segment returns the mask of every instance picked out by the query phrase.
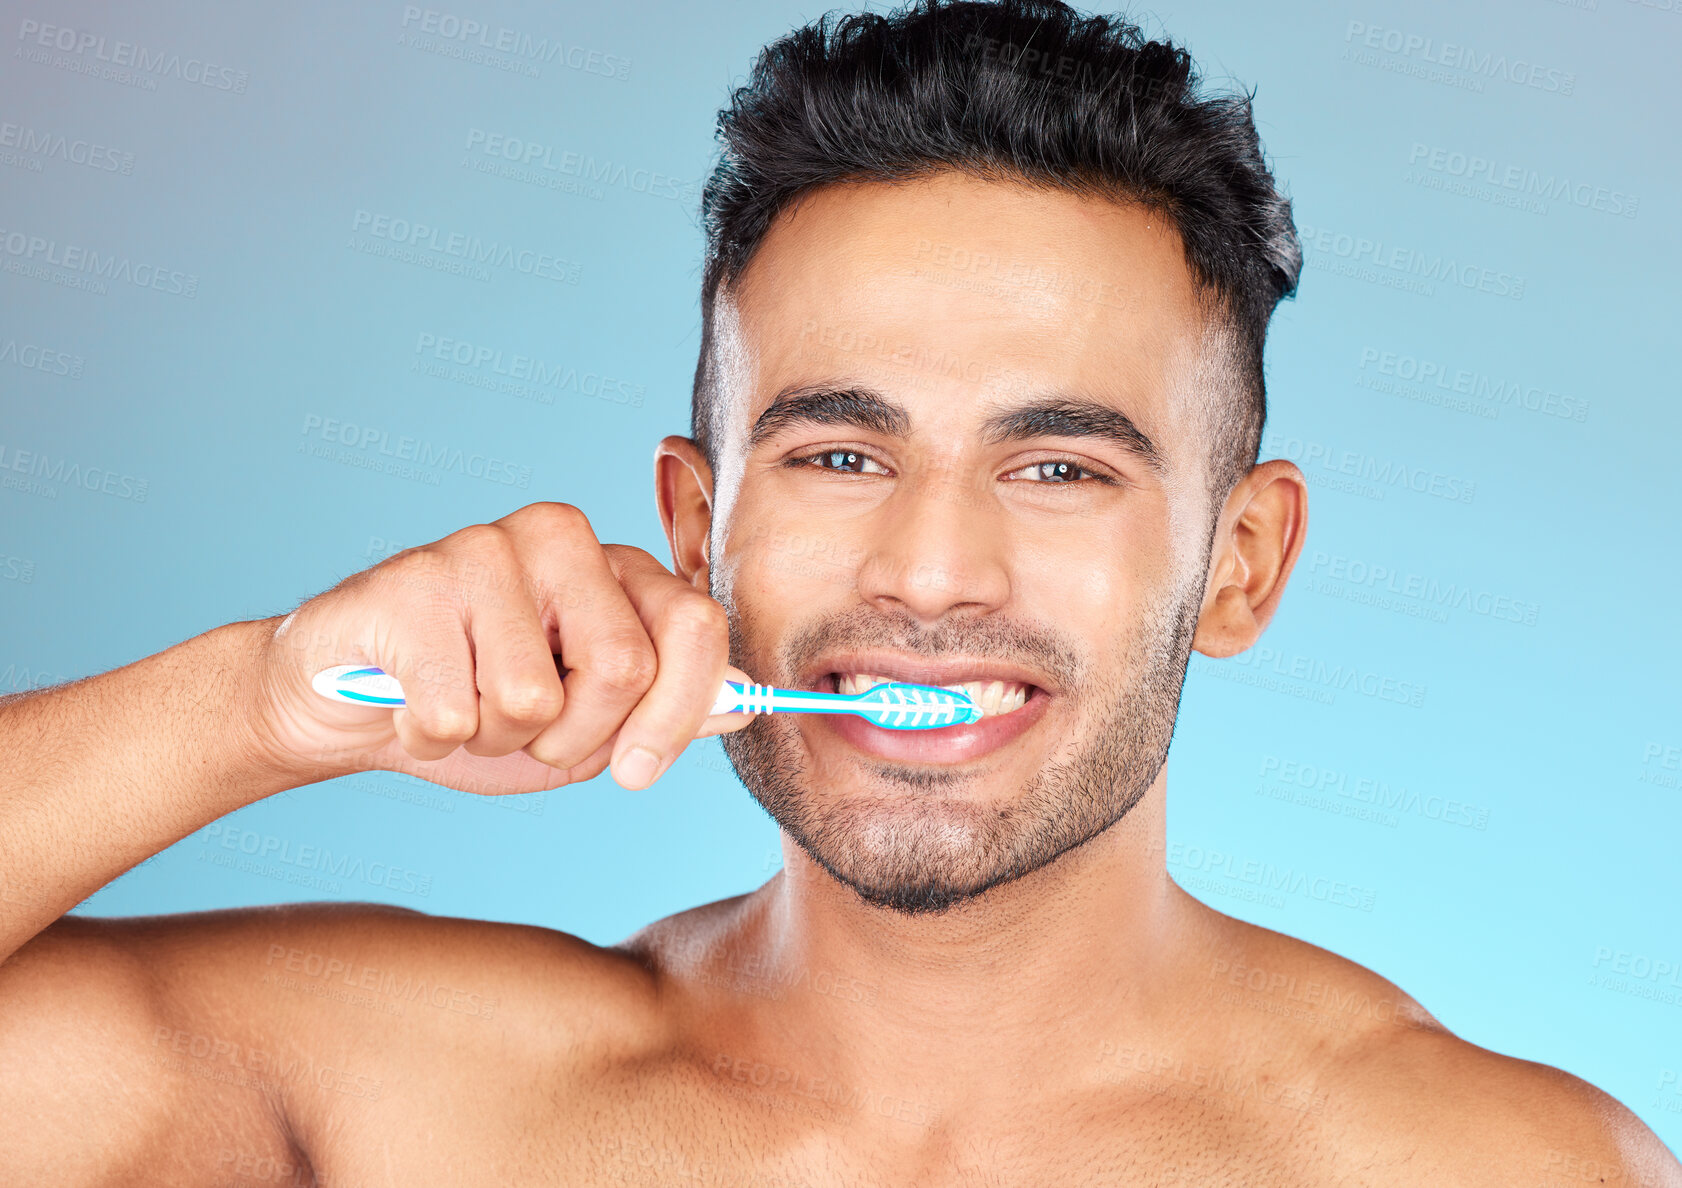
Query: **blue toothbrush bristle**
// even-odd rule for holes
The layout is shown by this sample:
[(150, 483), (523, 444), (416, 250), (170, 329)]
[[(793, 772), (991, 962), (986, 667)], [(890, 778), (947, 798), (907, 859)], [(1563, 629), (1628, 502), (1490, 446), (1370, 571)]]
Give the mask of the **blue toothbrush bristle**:
[(965, 695), (936, 687), (920, 686), (902, 682), (885, 682), (875, 686), (860, 697), (860, 707), (871, 721), (882, 727), (892, 729), (922, 729), (963, 724), (975, 721), (981, 716), (978, 707)]

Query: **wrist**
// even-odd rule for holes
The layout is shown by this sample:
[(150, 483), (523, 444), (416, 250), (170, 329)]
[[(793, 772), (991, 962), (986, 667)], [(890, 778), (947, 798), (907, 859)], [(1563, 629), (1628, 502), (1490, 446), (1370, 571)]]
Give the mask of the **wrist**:
[(216, 725), (223, 749), (232, 760), (231, 782), (250, 791), (244, 800), (250, 802), (286, 790), (345, 774), (330, 764), (299, 754), (282, 741), (284, 733), (275, 719), (278, 699), (271, 682), (273, 640), (284, 615), (271, 618), (238, 622), (215, 629), (222, 670), (230, 676), (226, 696), (220, 699), (223, 711)]

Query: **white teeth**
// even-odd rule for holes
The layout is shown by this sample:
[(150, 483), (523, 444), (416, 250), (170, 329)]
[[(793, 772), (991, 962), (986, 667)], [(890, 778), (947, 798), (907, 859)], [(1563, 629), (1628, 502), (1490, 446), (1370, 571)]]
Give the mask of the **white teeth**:
[[(1019, 682), (992, 680), (979, 680), (939, 686), (964, 693), (982, 710), (983, 716), (996, 716), (1013, 712), (1023, 706), (1027, 700), (1028, 686)], [(852, 695), (864, 692), (893, 678), (867, 673), (838, 673), (837, 691), (842, 694)]]

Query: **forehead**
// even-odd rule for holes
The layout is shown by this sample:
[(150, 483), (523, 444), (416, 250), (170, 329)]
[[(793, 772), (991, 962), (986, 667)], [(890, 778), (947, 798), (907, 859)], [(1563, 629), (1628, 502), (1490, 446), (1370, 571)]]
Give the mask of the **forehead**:
[(915, 400), (916, 396), (1076, 391), (1115, 403), (1143, 426), (1171, 439), (1182, 418), (1168, 395), (1196, 367), (1205, 316), (1177, 232), (1166, 217), (1137, 205), (949, 172), (911, 182), (837, 184), (813, 192), (779, 215), (734, 289), (733, 333), (738, 336), (748, 405), (732, 419), (750, 422), (786, 384), (854, 378), (907, 397), (915, 420), (958, 419), (980, 401)]

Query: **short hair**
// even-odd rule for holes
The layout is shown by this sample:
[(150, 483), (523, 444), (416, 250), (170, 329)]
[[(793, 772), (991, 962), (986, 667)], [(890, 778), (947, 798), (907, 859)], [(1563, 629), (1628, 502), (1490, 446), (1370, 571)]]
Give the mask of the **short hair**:
[(691, 434), (710, 465), (717, 466), (714, 426), (718, 385), (713, 363), (714, 305), (720, 289), (740, 278), (779, 213), (810, 190), (837, 182), (904, 181), (952, 169), (992, 180), (1015, 180), (1147, 206), (1173, 223), (1204, 307), (1229, 331), (1232, 391), (1216, 405), (1209, 470), (1215, 509), (1257, 459), (1266, 411), (1262, 345), (1277, 302), (1294, 293), (1303, 260), (1288, 201), (1275, 186), (1254, 127), (1250, 93), (1205, 95), (1189, 53), (1167, 41), (1146, 40), (1139, 28), (1120, 17), (1082, 16), (1058, 0), (917, 1), (886, 15), (829, 13), (763, 48), (750, 77), (718, 115), (719, 158), (701, 194), (701, 216), (706, 239), (700, 354), (692, 397)]

